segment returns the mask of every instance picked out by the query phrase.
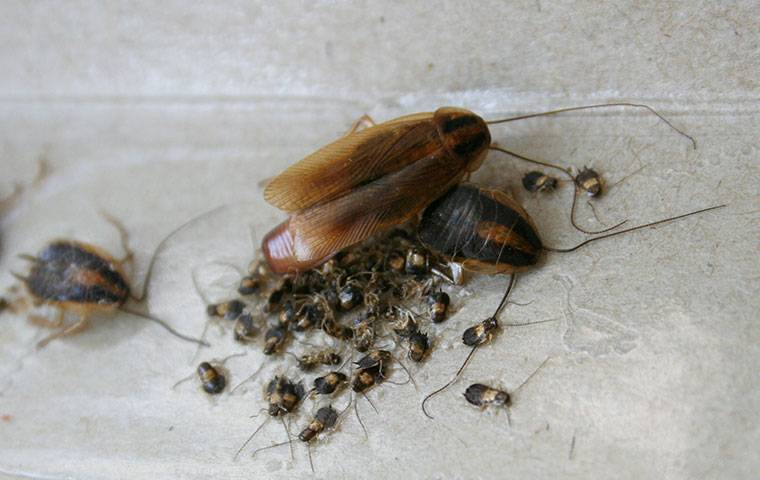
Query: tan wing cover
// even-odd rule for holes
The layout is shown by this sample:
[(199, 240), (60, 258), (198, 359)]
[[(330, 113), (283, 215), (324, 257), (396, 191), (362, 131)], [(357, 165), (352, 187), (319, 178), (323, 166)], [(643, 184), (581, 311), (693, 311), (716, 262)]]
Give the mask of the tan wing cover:
[(460, 181), (464, 173), (464, 168), (460, 161), (453, 158), (442, 149), (438, 150), (396, 172), (382, 177), (371, 183), (356, 188), (349, 193), (328, 203), (313, 207), (292, 216), (289, 225), (294, 244), (295, 257), (303, 261), (326, 258), (349, 246), (362, 241), (376, 233), (409, 220), (430, 203)]
[(346, 195), (354, 189), (401, 169), (427, 156), (440, 147), (439, 136), (432, 120), (432, 113), (410, 115), (386, 122), (346, 136), (324, 147), (293, 165), (269, 182), (264, 193), (265, 199), (271, 204), (287, 212), (297, 212)]

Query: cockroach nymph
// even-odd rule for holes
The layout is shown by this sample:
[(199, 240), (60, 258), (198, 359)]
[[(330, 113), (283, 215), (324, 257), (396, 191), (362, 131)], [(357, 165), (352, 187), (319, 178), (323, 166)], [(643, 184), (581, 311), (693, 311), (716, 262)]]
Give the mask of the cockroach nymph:
[[(179, 333), (163, 321), (140, 312), (127, 308), (125, 304), (130, 299), (139, 302), (145, 297), (145, 291), (138, 297), (132, 293), (123, 266), (133, 261), (133, 254), (127, 245), (127, 233), (123, 226), (114, 219), (106, 216), (107, 220), (115, 226), (120, 233), (122, 246), (126, 253), (123, 259), (117, 260), (102, 249), (87, 243), (63, 239), (51, 241), (37, 256), (19, 255), (33, 265), (26, 276), (13, 273), (24, 285), (36, 303), (52, 305), (58, 309), (58, 318), (48, 325), (59, 330), (40, 341), (38, 347), (43, 347), (56, 338), (67, 336), (86, 330), (90, 325), (90, 317), (99, 314), (108, 315), (120, 310), (157, 323), (178, 338), (201, 345), (208, 346), (206, 342)], [(73, 325), (65, 325), (65, 312), (71, 312), (80, 317)], [(143, 290), (148, 286), (146, 280)]]
[(254, 323), (254, 318), (251, 312), (245, 312), (237, 318), (234, 327), (234, 339), (241, 343), (246, 343), (251, 341), (258, 331)]
[[(352, 130), (349, 134), (322, 148), (291, 166), (267, 184), (264, 196), (269, 203), (289, 213), (290, 217), (264, 236), (262, 243), (263, 256), (274, 273), (305, 271), (325, 261), (348, 246), (362, 242), (376, 233), (389, 230), (413, 219), (427, 206), (480, 167), (489, 151), (496, 151), (533, 164), (562, 171), (573, 182), (569, 169), (530, 158), (492, 144), (489, 126), (545, 115), (603, 107), (630, 107), (647, 109), (673, 129), (691, 140), (696, 148), (696, 142), (649, 106), (622, 102), (568, 108), (489, 121), (463, 108), (443, 107), (433, 112), (416, 113), (378, 124), (360, 131)], [(573, 202), (570, 219), (575, 224)]]
[(531, 193), (540, 192), (552, 192), (557, 188), (558, 180), (554, 177), (552, 177), (539, 171), (532, 171), (525, 174), (522, 179), (522, 183), (525, 189)]
[(574, 179), (575, 182), (581, 190), (586, 192), (589, 197), (596, 197), (601, 195), (603, 187), (601, 176), (594, 170), (586, 167), (585, 166)]
[(353, 284), (348, 284), (338, 292), (338, 305), (342, 311), (349, 311), (361, 304), (363, 297), (362, 291), (358, 287)]
[(407, 251), (404, 268), (406, 273), (412, 275), (418, 275), (427, 273), (429, 270), (429, 263), (427, 254), (419, 249), (413, 248)]
[(373, 350), (363, 357), (358, 361), (353, 363), (360, 369), (370, 369), (377, 366), (383, 372), (385, 369), (383, 365), (389, 363), (392, 358), (391, 352), (384, 350)]
[(354, 392), (361, 393), (365, 392), (377, 384), (382, 383), (385, 377), (385, 372), (382, 371), (379, 365), (372, 368), (366, 369), (360, 369), (355, 371), (353, 379), (351, 383), (351, 387)]
[(330, 395), (334, 393), (339, 389), (341, 385), (345, 384), (347, 380), (346, 374), (337, 371), (335, 372), (331, 372), (321, 377), (315, 378), (313, 382), (313, 391), (321, 395)]
[(498, 327), (497, 316), (506, 303), (517, 273), (531, 268), (538, 263), (540, 255), (546, 251), (558, 253), (572, 252), (593, 242), (651, 227), (725, 206), (720, 205), (593, 237), (569, 248), (557, 248), (544, 245), (531, 218), (517, 202), (498, 190), (480, 188), (467, 184), (461, 184), (430, 205), (424, 212), (418, 228), (419, 238), (427, 248), (460, 264), (467, 270), (489, 274), (505, 273), (510, 275), (509, 285), (494, 315), (479, 324), (469, 328), (463, 334), (463, 343), (473, 348), (451, 381), (425, 398), (422, 405), (425, 415), (432, 418), (425, 408), (425, 403), (433, 396), (448, 388), (459, 376), (478, 347), (489, 341)]
[(412, 312), (405, 309), (401, 309), (397, 307), (398, 314), (395, 321), (390, 325), (395, 333), (402, 338), (408, 338), (418, 331), (418, 325)]
[[(221, 393), (225, 388), (227, 384), (227, 379), (223, 367), (226, 362), (231, 358), (247, 355), (244, 353), (237, 353), (229, 356), (221, 360), (204, 361), (200, 363), (196, 369), (195, 375), (199, 378), (203, 391), (210, 395), (216, 395)], [(194, 375), (192, 374), (174, 384), (173, 389), (182, 383), (192, 378)]]
[(238, 293), (242, 295), (250, 295), (260, 291), (263, 283), (262, 279), (260, 277), (251, 275), (247, 275), (242, 278), (239, 285), (238, 289)]
[(282, 347), (286, 341), (288, 332), (287, 327), (278, 324), (269, 328), (265, 334), (265, 343), (263, 351), (264, 355), (271, 355), (277, 353)]
[[(340, 415), (332, 406), (325, 406), (320, 408), (306, 427), (298, 435), (299, 440), (307, 444), (310, 466), (313, 473), (315, 471), (311, 452), (311, 442), (315, 439), (322, 433), (333, 428), (336, 424)], [(291, 443), (288, 441), (260, 448), (253, 452), (252, 456), (263, 450), (279, 447)]]
[(446, 315), (450, 300), (449, 296), (446, 292), (441, 291), (428, 295), (427, 301), (431, 318), (434, 323), (440, 323), (446, 320)]
[[(260, 425), (248, 438), (239, 449), (233, 458), (236, 459), (245, 447), (266, 424), (270, 418), (280, 418), (294, 411), (306, 394), (302, 384), (293, 382), (285, 376), (276, 376), (267, 384), (265, 397), (268, 404), (267, 412), (270, 417)], [(284, 421), (282, 423), (288, 437), (288, 443), (290, 443), (290, 433)], [(291, 447), (291, 456), (292, 454), (292, 445)]]
[(427, 334), (418, 331), (409, 337), (409, 357), (416, 362), (421, 362), (429, 351), (430, 347), (429, 339)]
[(212, 317), (216, 317), (223, 318), (230, 321), (235, 320), (240, 316), (246, 305), (241, 301), (236, 299), (216, 304), (207, 305), (207, 314)]
[(492, 406), (501, 406), (507, 409), (508, 420), (511, 425), (511, 420), (509, 414), (509, 407), (511, 406), (513, 396), (531, 380), (535, 376), (538, 371), (542, 369), (549, 359), (547, 358), (516, 388), (512, 392), (511, 394), (506, 391), (478, 383), (472, 384), (465, 390), (464, 395), (467, 402), (482, 409)]

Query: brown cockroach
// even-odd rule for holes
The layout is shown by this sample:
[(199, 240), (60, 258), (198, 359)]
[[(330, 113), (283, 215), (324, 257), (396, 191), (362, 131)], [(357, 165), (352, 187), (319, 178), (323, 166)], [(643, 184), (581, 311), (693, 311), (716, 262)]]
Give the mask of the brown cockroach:
[[(59, 309), (56, 321), (45, 322), (46, 326), (60, 329), (39, 342), (37, 347), (42, 348), (54, 339), (74, 334), (86, 330), (89, 326), (91, 317), (98, 314), (109, 315), (119, 310), (147, 319), (159, 324), (172, 334), (184, 340), (207, 346), (206, 342), (181, 334), (161, 320), (131, 309), (124, 305), (131, 299), (138, 303), (144, 298), (147, 285), (146, 281), (141, 295), (137, 296), (132, 292), (123, 265), (132, 262), (134, 256), (127, 244), (127, 233), (123, 226), (112, 217), (104, 215), (119, 231), (125, 255), (123, 259), (118, 260), (102, 249), (87, 243), (64, 239), (55, 240), (47, 244), (37, 256), (18, 255), (33, 264), (27, 276), (13, 273), (24, 285), (37, 304), (47, 304)], [(65, 325), (65, 312), (71, 312), (79, 316), (79, 320), (71, 325)]]
[(425, 408), (425, 403), (433, 396), (443, 391), (456, 381), (479, 346), (489, 342), (499, 327), (497, 317), (505, 305), (518, 273), (534, 267), (543, 252), (569, 253), (596, 241), (659, 225), (693, 215), (724, 207), (719, 205), (593, 237), (569, 248), (557, 248), (544, 245), (530, 216), (517, 202), (502, 192), (495, 189), (480, 188), (470, 184), (459, 184), (426, 208), (418, 227), (418, 234), (421, 241), (427, 248), (460, 264), (466, 270), (488, 274), (507, 274), (511, 276), (506, 291), (494, 314), (487, 319), (465, 330), (462, 338), (465, 345), (473, 348), (451, 381), (423, 399), (422, 408), (426, 416), (431, 417)]
[[(540, 113), (487, 121), (470, 111), (461, 108), (443, 107), (433, 112), (419, 113), (403, 116), (359, 131), (355, 128), (342, 138), (318, 150), (287, 169), (268, 183), (264, 195), (269, 203), (291, 214), (290, 218), (276, 227), (265, 236), (262, 242), (264, 258), (275, 273), (307, 270), (325, 261), (344, 248), (362, 241), (377, 233), (412, 220), (428, 205), (481, 166), (489, 150), (495, 150), (531, 163), (560, 170), (573, 182), (573, 176), (568, 169), (529, 158), (491, 144), (490, 125), (564, 112), (605, 107), (635, 107), (649, 110), (682, 135), (694, 140), (648, 106), (628, 103), (611, 103), (561, 109)], [(573, 222), (574, 200), (570, 216)]]

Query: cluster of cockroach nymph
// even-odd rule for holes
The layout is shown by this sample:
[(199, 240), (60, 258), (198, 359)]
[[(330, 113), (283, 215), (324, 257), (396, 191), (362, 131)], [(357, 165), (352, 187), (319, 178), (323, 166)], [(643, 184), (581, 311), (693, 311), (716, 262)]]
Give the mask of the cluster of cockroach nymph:
[[(722, 207), (714, 206), (620, 230), (626, 220), (596, 232), (580, 226), (575, 218), (577, 198), (583, 192), (595, 199), (605, 190), (601, 175), (589, 167), (580, 170), (530, 158), (492, 144), (489, 126), (544, 115), (602, 107), (645, 108), (695, 145), (695, 141), (646, 105), (616, 103), (572, 108), (489, 121), (466, 109), (445, 107), (432, 112), (412, 114), (375, 125), (366, 115), (346, 135), (296, 163), (266, 184), (265, 200), (289, 215), (262, 238), (260, 257), (241, 276), (236, 298), (207, 306), (207, 316), (229, 326), (236, 342), (260, 347), (267, 359), (293, 359), (300, 372), (314, 376), (308, 384), (281, 373), (265, 381), (266, 414), (283, 424), (289, 441), (256, 449), (292, 444), (286, 421), (310, 398), (316, 410), (297, 438), (308, 445), (337, 426), (351, 405), (366, 435), (356, 404), (359, 394), (372, 403), (366, 395), (373, 388), (390, 382), (397, 366), (406, 371), (407, 381), (417, 385), (404, 361), (425, 362), (442, 334), (436, 325), (447, 320), (466, 272), (509, 275), (508, 287), (493, 314), (466, 327), (460, 338), (469, 351), (453, 379), (421, 400), (422, 412), (432, 419), (425, 403), (457, 381), (478, 348), (489, 343), (503, 326), (498, 319), (516, 283), (517, 274), (536, 267), (544, 253), (569, 253), (598, 241)], [(58, 331), (40, 343), (84, 329), (91, 314), (126, 310), (125, 303), (144, 297), (133, 295), (123, 267), (132, 261), (124, 229), (111, 219), (122, 235), (126, 257), (120, 260), (89, 244), (67, 240), (51, 241), (39, 254), (22, 256), (32, 264), (28, 274), (17, 274), (35, 301), (59, 307)], [(571, 247), (547, 246), (542, 240), (534, 221), (516, 200), (499, 189), (485, 188), (466, 182), (492, 151), (530, 163), (533, 169), (522, 175), (522, 185), (529, 193), (552, 192), (564, 181), (574, 186), (569, 221), (576, 230), (591, 236)], [(476, 407), (510, 406), (514, 393), (534, 374), (510, 393), (493, 385), (476, 382), (463, 391), (465, 400)], [(204, 392), (217, 396), (229, 386), (224, 359), (200, 362), (195, 373)], [(81, 321), (68, 326), (63, 323), (63, 312), (77, 313)], [(236, 458), (265, 424), (264, 420), (237, 452)], [(348, 402), (338, 410), (331, 405), (347, 394)], [(263, 365), (238, 386), (259, 374)], [(523, 326), (550, 321), (538, 319)]]

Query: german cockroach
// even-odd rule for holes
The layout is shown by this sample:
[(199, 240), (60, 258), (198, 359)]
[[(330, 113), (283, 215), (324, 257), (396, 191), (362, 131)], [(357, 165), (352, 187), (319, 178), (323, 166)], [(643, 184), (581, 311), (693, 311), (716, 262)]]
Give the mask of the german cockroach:
[[(270, 418), (281, 418), (294, 410), (305, 396), (305, 391), (301, 383), (295, 383), (284, 376), (276, 376), (267, 384), (266, 391), (266, 399), (268, 406), (266, 410)], [(235, 459), (245, 447), (266, 424), (265, 420), (248, 438), (235, 454)], [(290, 443), (290, 434), (288, 429), (283, 420), (283, 425)]]
[(287, 327), (278, 324), (269, 328), (265, 334), (265, 343), (263, 351), (264, 355), (271, 355), (277, 353), (282, 347), (286, 341), (288, 332)]
[(352, 331), (351, 340), (352, 344), (356, 350), (363, 353), (370, 349), (374, 343), (375, 339), (375, 330), (372, 324), (373, 318), (360, 318), (355, 321)]
[(381, 372), (385, 371), (383, 364), (388, 364), (392, 358), (391, 352), (384, 350), (373, 350), (363, 357), (358, 361), (353, 363), (360, 369), (370, 369), (376, 367), (378, 367)]
[(532, 171), (525, 174), (522, 179), (522, 183), (525, 189), (531, 193), (540, 192), (552, 192), (557, 188), (558, 180), (554, 177), (545, 174), (539, 171)]
[(363, 297), (362, 291), (355, 285), (350, 283), (342, 288), (338, 293), (338, 305), (342, 311), (349, 311), (361, 304)]
[[(313, 473), (315, 471), (311, 453), (311, 442), (315, 439), (322, 433), (333, 428), (336, 424), (340, 415), (332, 406), (326, 406), (320, 408), (306, 427), (298, 435), (299, 440), (307, 444), (310, 466)], [(260, 448), (253, 452), (252, 456), (263, 450), (279, 447), (291, 443), (288, 441)]]
[(223, 318), (230, 321), (235, 320), (240, 316), (246, 305), (241, 301), (236, 299), (216, 304), (207, 305), (207, 313), (209, 316)]
[(346, 383), (347, 377), (344, 373), (335, 371), (337, 372), (331, 372), (321, 377), (315, 378), (313, 382), (313, 391), (321, 395), (331, 395), (342, 385)]
[(648, 106), (628, 103), (611, 103), (570, 108), (489, 121), (466, 109), (445, 107), (432, 112), (412, 114), (378, 124), (360, 131), (354, 131), (315, 152), (287, 169), (268, 183), (264, 195), (269, 203), (289, 213), (291, 217), (266, 234), (262, 243), (263, 255), (272, 270), (278, 273), (307, 270), (325, 261), (344, 248), (362, 241), (375, 234), (411, 220), (429, 204), (480, 167), (489, 150), (495, 150), (532, 163), (561, 170), (574, 180), (567, 169), (528, 158), (505, 149), (491, 145), (490, 125), (564, 112), (603, 107), (635, 107), (649, 110), (682, 135), (689, 137)]
[(431, 319), (435, 323), (440, 323), (446, 320), (446, 314), (450, 301), (450, 297), (446, 292), (438, 291), (428, 296), (427, 301)]
[(416, 362), (421, 362), (429, 351), (430, 347), (429, 339), (427, 334), (422, 332), (417, 331), (409, 337), (409, 357)]
[(245, 312), (238, 317), (233, 328), (234, 334), (234, 339), (239, 342), (244, 343), (250, 342), (256, 334), (258, 330), (254, 324), (254, 318), (251, 312)]
[(531, 380), (540, 369), (550, 360), (547, 358), (516, 388), (510, 393), (504, 390), (502, 390), (478, 383), (470, 385), (464, 392), (464, 397), (469, 403), (482, 409), (492, 406), (498, 406), (505, 407), (507, 410), (508, 421), (512, 423), (509, 414), (509, 407), (511, 406), (513, 396)]
[(601, 176), (594, 170), (586, 167), (585, 166), (575, 178), (574, 181), (582, 191), (586, 192), (589, 197), (596, 197), (601, 195), (603, 186)]
[(397, 335), (403, 338), (408, 338), (418, 331), (418, 325), (414, 317), (414, 315), (410, 310), (396, 307), (397, 315), (395, 321), (390, 324), (391, 327)]
[(351, 383), (351, 387), (354, 392), (360, 393), (364, 393), (377, 384), (381, 383), (385, 377), (385, 372), (381, 370), (380, 365), (367, 369), (359, 369), (354, 372), (354, 377)]
[[(133, 261), (133, 254), (127, 245), (127, 234), (123, 226), (114, 219), (106, 216), (107, 220), (117, 228), (121, 236), (122, 246), (126, 253), (123, 259), (117, 260), (102, 249), (87, 243), (70, 240), (55, 240), (49, 243), (37, 256), (19, 255), (33, 265), (26, 277), (16, 273), (12, 274), (21, 281), (36, 303), (52, 305), (58, 309), (58, 318), (47, 325), (60, 330), (38, 342), (38, 347), (43, 347), (54, 339), (74, 334), (89, 328), (91, 316), (99, 314), (108, 315), (120, 310), (157, 323), (174, 335), (184, 340), (207, 346), (206, 342), (179, 333), (163, 321), (126, 307), (126, 302), (131, 299), (138, 303), (144, 298), (147, 281), (140, 296), (135, 296), (131, 290), (123, 266)], [(65, 325), (65, 312), (73, 312), (80, 319), (72, 325)]]
[(282, 326), (287, 327), (295, 321), (297, 312), (293, 303), (291, 300), (287, 300), (282, 307), (278, 316), (279, 322)]
[[(221, 360), (204, 361), (199, 364), (195, 372), (200, 380), (202, 388), (208, 395), (215, 395), (221, 393), (227, 385), (227, 378), (223, 367), (227, 360), (231, 358), (247, 355), (244, 353), (237, 353), (229, 356)], [(195, 375), (190, 375), (174, 384), (173, 389), (182, 383), (192, 378)]]
[(354, 330), (347, 326), (341, 324), (334, 319), (330, 319), (323, 322), (322, 329), (326, 334), (336, 339), (344, 341), (348, 341), (352, 339), (354, 335)]
[(444, 390), (457, 379), (478, 347), (490, 341), (498, 326), (497, 316), (503, 307), (514, 284), (516, 273), (530, 268), (537, 264), (540, 256), (544, 251), (563, 253), (572, 252), (593, 242), (651, 227), (725, 206), (720, 205), (593, 237), (569, 248), (557, 248), (544, 245), (531, 218), (517, 202), (498, 190), (480, 188), (465, 183), (454, 188), (427, 208), (423, 215), (418, 228), (419, 238), (427, 248), (461, 264), (467, 270), (489, 274), (510, 274), (509, 285), (494, 315), (479, 324), (469, 328), (463, 334), (463, 343), (473, 348), (451, 381), (425, 398), (422, 407), (425, 414), (432, 419), (425, 409), (425, 403), (434, 395)]
[(263, 308), (265, 313), (274, 313), (281, 305), (281, 303), (285, 295), (292, 292), (293, 286), (293, 279), (289, 276), (284, 276), (278, 283), (269, 293)]
[(429, 270), (428, 256), (425, 252), (417, 248), (412, 248), (407, 251), (405, 259), (405, 265), (404, 269), (407, 274), (414, 275), (419, 275), (427, 273)]

